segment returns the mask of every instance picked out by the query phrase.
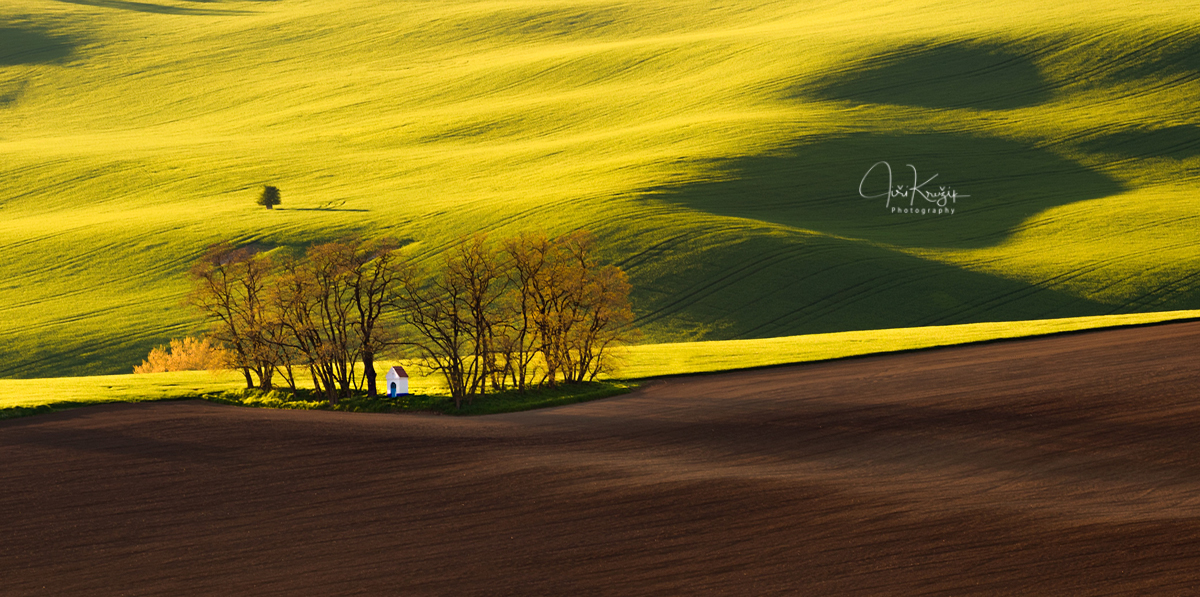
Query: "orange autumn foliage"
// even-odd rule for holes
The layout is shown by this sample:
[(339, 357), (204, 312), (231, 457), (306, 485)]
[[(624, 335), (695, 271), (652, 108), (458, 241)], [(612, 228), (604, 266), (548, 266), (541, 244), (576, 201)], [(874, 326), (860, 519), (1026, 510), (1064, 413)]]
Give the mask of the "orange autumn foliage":
[(208, 338), (200, 339), (188, 337), (181, 340), (172, 338), (169, 346), (160, 346), (152, 349), (147, 358), (142, 364), (134, 367), (134, 373), (151, 373), (196, 370), (216, 370), (228, 368), (230, 357), (229, 353), (224, 347)]

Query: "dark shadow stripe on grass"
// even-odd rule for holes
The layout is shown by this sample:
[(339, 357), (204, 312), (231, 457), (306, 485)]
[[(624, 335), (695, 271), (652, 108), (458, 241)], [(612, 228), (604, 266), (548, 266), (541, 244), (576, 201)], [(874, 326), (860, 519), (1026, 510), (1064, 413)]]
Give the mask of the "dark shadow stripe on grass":
[(58, 0), (59, 2), (98, 7), (149, 13), (180, 15), (202, 15), (213, 16), (250, 14), (249, 11), (221, 9), (178, 7), (126, 0)]
[[(77, 45), (76, 40), (60, 34), (54, 33), (39, 27), (13, 23), (5, 24), (0, 22), (0, 67), (27, 64), (49, 64), (60, 63), (72, 56)], [(10, 96), (7, 91), (0, 99), (0, 105), (16, 100), (16, 92), (12, 91)]]

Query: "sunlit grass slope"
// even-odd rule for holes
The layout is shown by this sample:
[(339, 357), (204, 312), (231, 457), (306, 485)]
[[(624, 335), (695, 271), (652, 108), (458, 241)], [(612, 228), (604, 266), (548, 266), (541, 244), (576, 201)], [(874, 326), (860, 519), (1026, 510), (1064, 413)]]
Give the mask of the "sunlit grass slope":
[[(207, 244), (228, 238), (262, 245), (303, 244), (353, 233), (400, 236), (430, 259), (465, 232), (592, 228), (634, 281), (637, 315), (649, 341), (721, 340), (869, 329), (1199, 308), (1200, 302), (1197, 177), (1200, 167), (1200, 23), (1193, 2), (782, 2), (761, 0), (509, 1), (272, 0), (246, 1), (7, 0), (0, 16), (0, 376), (27, 377), (127, 372), (153, 345), (194, 330), (197, 323), (182, 303), (186, 267)], [(912, 171), (960, 193), (953, 215), (896, 214), (858, 191), (865, 172), (885, 159), (901, 185)], [(283, 189), (283, 208), (268, 212), (252, 205), (257, 188), (268, 182)], [(877, 194), (887, 181), (876, 169), (865, 189)]]

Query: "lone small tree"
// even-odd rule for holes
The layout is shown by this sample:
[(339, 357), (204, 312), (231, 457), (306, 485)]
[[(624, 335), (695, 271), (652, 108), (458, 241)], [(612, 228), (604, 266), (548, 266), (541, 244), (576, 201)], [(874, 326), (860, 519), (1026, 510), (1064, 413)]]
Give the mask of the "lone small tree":
[(280, 192), (277, 187), (270, 185), (265, 185), (263, 188), (259, 198), (256, 203), (269, 209), (274, 209), (272, 207), (281, 203)]

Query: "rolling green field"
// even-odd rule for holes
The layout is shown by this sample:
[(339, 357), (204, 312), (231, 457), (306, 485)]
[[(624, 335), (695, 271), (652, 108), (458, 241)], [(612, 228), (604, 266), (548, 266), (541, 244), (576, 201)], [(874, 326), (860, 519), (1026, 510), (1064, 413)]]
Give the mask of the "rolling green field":
[[(187, 287), (182, 273), (208, 244), (227, 239), (264, 246), (301, 245), (353, 233), (396, 236), (429, 260), (465, 232), (592, 229), (600, 236), (606, 256), (630, 272), (638, 321), (650, 343), (752, 339), (873, 329), (1200, 309), (1200, 17), (1193, 2), (967, 1), (786, 2), (761, 0), (521, 1), (257, 0), (7, 0), (0, 14), (0, 378), (53, 377), (126, 373), (156, 344), (196, 331), (196, 317), (181, 304)], [(865, 173), (883, 159), (892, 164), (898, 185), (911, 183), (912, 172), (959, 193), (952, 215), (890, 213), (886, 199), (858, 196)], [(271, 212), (252, 204), (261, 184), (279, 185), (284, 203)], [(865, 180), (870, 195), (887, 189), (879, 168)]]

